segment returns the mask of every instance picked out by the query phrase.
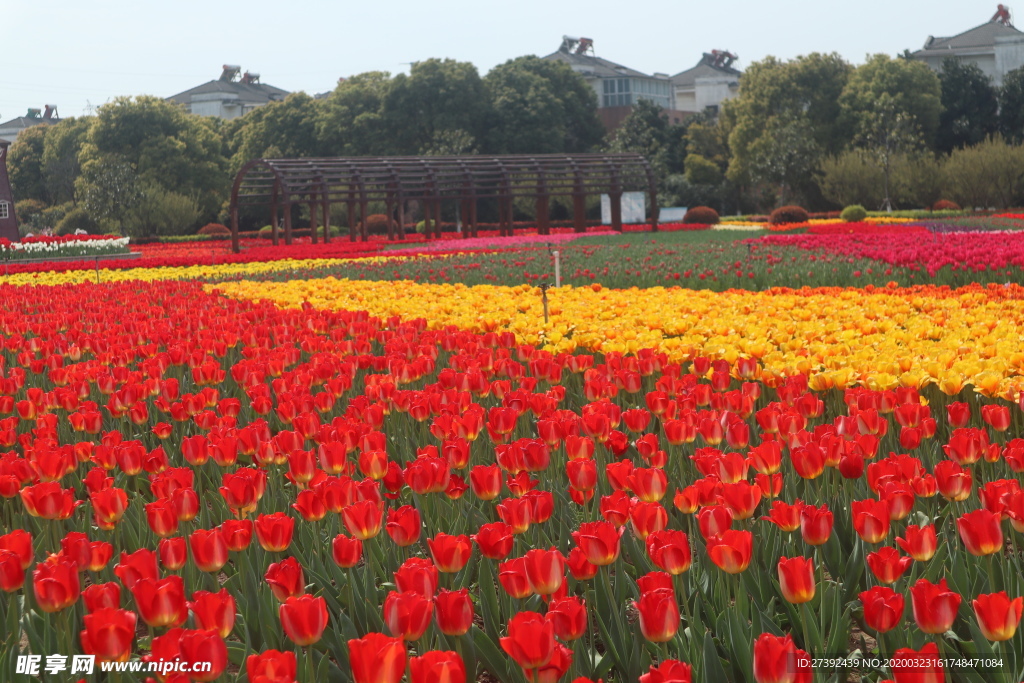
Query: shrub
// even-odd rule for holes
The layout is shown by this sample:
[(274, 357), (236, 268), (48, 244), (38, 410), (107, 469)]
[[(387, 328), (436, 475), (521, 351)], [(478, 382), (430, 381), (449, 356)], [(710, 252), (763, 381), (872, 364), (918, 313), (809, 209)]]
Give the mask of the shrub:
[(197, 234), (204, 235), (230, 235), (231, 233), (230, 229), (221, 224), (215, 223), (210, 223), (200, 228)]
[(99, 232), (99, 226), (89, 213), (84, 207), (78, 207), (67, 213), (56, 226), (56, 231), (58, 235), (69, 235), (74, 234), (79, 230), (85, 231), (86, 233), (95, 234)]
[(382, 234), (387, 232), (389, 223), (393, 226), (395, 225), (394, 221), (389, 221), (389, 218), (383, 214), (371, 214), (365, 219), (369, 234)]
[(769, 222), (774, 225), (787, 224), (805, 223), (809, 221), (809, 216), (807, 211), (801, 207), (797, 206), (783, 206), (773, 211), (769, 218)]
[(855, 204), (844, 208), (840, 215), (841, 219), (846, 222), (862, 222), (867, 216), (867, 211), (863, 206)]
[(931, 208), (932, 211), (960, 211), (961, 207), (955, 202), (945, 199), (941, 199), (934, 203)]
[(706, 206), (699, 206), (688, 209), (683, 219), (683, 223), (688, 224), (698, 224), (711, 225), (716, 224), (720, 221), (718, 212), (711, 208)]
[(258, 230), (258, 234), (261, 236), (265, 236), (270, 237), (273, 232), (273, 226), (269, 225), (265, 225)]

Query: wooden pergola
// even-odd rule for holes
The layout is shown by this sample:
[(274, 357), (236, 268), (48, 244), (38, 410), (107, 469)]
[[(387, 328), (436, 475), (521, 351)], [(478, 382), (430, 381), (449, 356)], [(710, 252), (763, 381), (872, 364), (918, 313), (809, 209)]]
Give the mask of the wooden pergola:
[[(544, 155), (308, 158), (304, 159), (257, 159), (244, 164), (235, 178), (230, 199), (230, 217), (234, 252), (239, 252), (238, 219), (240, 205), (264, 205), (270, 208), (273, 244), (278, 244), (282, 226), (285, 244), (292, 243), (292, 206), (308, 205), (313, 243), (317, 241), (318, 223), (323, 226), (324, 242), (329, 241), (330, 207), (337, 204), (345, 205), (350, 240), (368, 240), (367, 220), (370, 202), (384, 202), (388, 218), (388, 239), (404, 239), (405, 203), (411, 199), (422, 203), (426, 237), (441, 237), (440, 220), (442, 202), (457, 201), (464, 221), (463, 237), (477, 235), (477, 206), (479, 199), (497, 199), (500, 235), (512, 235), (514, 199), (535, 199), (537, 229), (540, 234), (550, 233), (549, 203), (552, 197), (572, 197), (575, 231), (584, 232), (586, 199), (590, 195), (610, 195), (612, 229), (622, 231), (621, 193), (641, 190), (649, 195), (651, 226), (656, 231), (658, 216), (656, 179), (648, 161), (639, 154), (581, 154), (577, 155)], [(278, 216), (283, 213), (283, 227)]]

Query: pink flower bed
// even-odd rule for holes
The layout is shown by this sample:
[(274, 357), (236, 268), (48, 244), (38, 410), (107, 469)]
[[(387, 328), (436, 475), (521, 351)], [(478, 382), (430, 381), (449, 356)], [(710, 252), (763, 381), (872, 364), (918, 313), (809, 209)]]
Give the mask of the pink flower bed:
[(395, 252), (414, 251), (418, 252), (431, 251), (458, 251), (470, 249), (485, 249), (491, 247), (510, 248), (549, 244), (555, 245), (570, 242), (581, 237), (585, 237), (618, 234), (612, 231), (577, 233), (571, 232), (546, 235), (530, 234), (519, 234), (509, 237), (504, 237), (496, 235), (471, 238), (464, 238), (445, 233), (444, 239), (434, 240), (404, 249), (393, 249), (388, 252)]

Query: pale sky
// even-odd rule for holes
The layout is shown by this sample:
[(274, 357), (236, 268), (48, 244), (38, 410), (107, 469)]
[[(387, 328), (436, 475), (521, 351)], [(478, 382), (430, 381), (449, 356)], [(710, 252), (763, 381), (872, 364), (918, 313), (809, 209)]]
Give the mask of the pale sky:
[[(592, 37), (597, 55), (644, 72), (676, 73), (696, 64), (703, 52), (718, 48), (739, 54), (739, 69), (770, 54), (784, 59), (816, 51), (837, 52), (856, 64), (871, 52), (894, 54), (920, 48), (928, 36), (950, 36), (990, 20), (997, 3), (977, 0), (858, 0), (846, 3), (826, 0), (635, 0), (614, 2), (605, 0), (489, 0), (293, 0), (234, 2), (184, 0), (157, 3), (152, 0), (0, 0), (0, 122), (25, 114), (27, 109), (55, 103), (62, 117), (78, 116), (118, 95), (150, 94), (166, 97), (219, 77), (223, 63), (260, 73), (263, 81), (289, 91), (323, 92), (333, 89), (338, 78), (373, 70), (406, 72), (410, 62), (436, 57), (473, 62), (483, 76), (493, 66), (526, 53), (543, 56), (557, 49), (563, 35)], [(1024, 1), (1019, 22), (1024, 27)]]

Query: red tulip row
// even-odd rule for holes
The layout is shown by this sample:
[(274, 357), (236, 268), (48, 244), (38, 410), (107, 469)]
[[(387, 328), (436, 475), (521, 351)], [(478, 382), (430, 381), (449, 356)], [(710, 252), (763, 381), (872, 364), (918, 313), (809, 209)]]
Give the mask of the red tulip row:
[[(1001, 657), (1002, 669), (956, 672), (965, 680), (1018, 679), (1024, 662), (1019, 633), (1022, 585), (1018, 534), (1024, 529), (1024, 440), (1011, 438), (1024, 422), (1020, 407), (964, 393), (953, 403), (938, 392), (849, 390), (814, 394), (803, 375), (762, 381), (756, 360), (728, 362), (696, 357), (681, 366), (650, 350), (631, 356), (554, 355), (517, 343), (512, 335), (427, 330), (423, 321), (379, 320), (362, 313), (288, 310), (206, 294), (193, 282), (27, 289), (2, 288), (0, 388), (0, 509), (0, 616), (7, 625), (0, 665), (6, 673), (23, 638), (33, 654), (88, 652), (103, 660), (211, 662), (210, 671), (170, 674), (165, 680), (313, 681), (334, 677), (368, 683), (474, 680), (484, 670), (500, 680), (805, 681), (826, 677), (805, 659), (850, 653), (855, 633), (874, 635), (877, 651), (897, 661), (859, 673), (898, 681), (939, 680), (940, 655)], [(900, 663), (914, 654), (927, 664), (913, 672)], [(844, 680), (853, 666), (828, 671)]]

